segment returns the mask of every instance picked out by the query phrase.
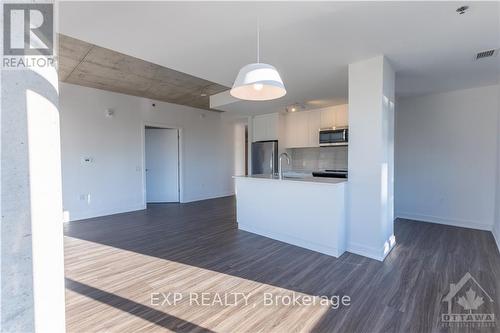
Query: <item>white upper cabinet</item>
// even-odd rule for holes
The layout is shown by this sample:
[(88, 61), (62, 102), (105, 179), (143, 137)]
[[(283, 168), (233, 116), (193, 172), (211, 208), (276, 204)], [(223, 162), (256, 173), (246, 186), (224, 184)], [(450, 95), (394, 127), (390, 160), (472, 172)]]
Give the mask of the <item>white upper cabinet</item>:
[(285, 119), (286, 137), (286, 148), (304, 147), (307, 142), (309, 137), (308, 128), (308, 114), (305, 112), (294, 112), (286, 115)]
[(265, 117), (261, 116), (255, 116), (253, 120), (253, 141), (261, 141), (266, 140), (267, 134), (267, 127), (265, 119)]
[(295, 112), (284, 115), (277, 113), (261, 115), (253, 117), (253, 142), (259, 141), (276, 140), (280, 141), (280, 146), (286, 148), (319, 147), (319, 132), (320, 128), (342, 127), (348, 126), (348, 117), (347, 104), (338, 106), (316, 110)]
[(324, 109), (320, 111), (320, 122), (321, 128), (326, 128), (333, 127), (335, 123), (335, 109), (329, 108), (328, 109)]
[(305, 111), (301, 112), (298, 112), (287, 114), (285, 119), (286, 133), (286, 148), (315, 147), (319, 146), (320, 115), (319, 111)]
[(308, 138), (307, 147), (318, 147), (319, 145), (319, 131), (321, 127), (321, 115), (320, 111), (309, 111), (308, 114)]
[(338, 127), (348, 127), (348, 106), (346, 103), (345, 105), (341, 105), (337, 107), (336, 106), (335, 121), (335, 126)]
[(285, 125), (286, 139), (285, 144), (286, 148), (319, 147), (319, 128), (344, 127), (348, 126), (347, 104), (333, 107), (317, 110), (297, 112), (286, 114), (285, 119)]
[(341, 105), (324, 109), (321, 110), (321, 128), (340, 127), (348, 127), (348, 106), (346, 103), (345, 105)]
[(280, 117), (281, 117), (278, 113), (269, 114), (256, 116), (255, 116), (253, 120), (253, 142), (260, 141), (275, 140), (279, 140), (280, 134)]

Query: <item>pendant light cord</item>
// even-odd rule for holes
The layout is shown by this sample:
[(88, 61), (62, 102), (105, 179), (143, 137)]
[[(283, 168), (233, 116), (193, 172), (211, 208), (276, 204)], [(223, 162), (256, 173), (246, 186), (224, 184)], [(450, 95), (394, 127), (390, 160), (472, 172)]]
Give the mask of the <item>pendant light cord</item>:
[(260, 63), (260, 22), (258, 17), (257, 20), (257, 63)]

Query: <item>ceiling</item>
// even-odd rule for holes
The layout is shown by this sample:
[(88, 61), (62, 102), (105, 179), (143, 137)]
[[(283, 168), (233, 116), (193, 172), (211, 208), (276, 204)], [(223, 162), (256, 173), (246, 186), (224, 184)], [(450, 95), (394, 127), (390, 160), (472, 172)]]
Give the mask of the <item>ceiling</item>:
[(224, 91), (228, 91), (227, 87), (161, 66), (124, 54), (76, 39), (59, 33), (58, 44), (59, 48), (58, 61), (59, 79), (64, 82), (158, 100), (205, 109), (210, 109), (209, 96)]
[(265, 102), (240, 102), (229, 104), (221, 109), (243, 114), (282, 111), (285, 106), (295, 103), (303, 103), (309, 108), (345, 103), (347, 99), (347, 64), (382, 54), (386, 55), (396, 71), (396, 93), (399, 98), (497, 83), (500, 70), (500, 56), (477, 61), (473, 57), (479, 51), (500, 47), (500, 4), (496, 2), (471, 2), (469, 12), (459, 16), (455, 11), (464, 2), (145, 2), (59, 2), (59, 31), (73, 37), (226, 86), (231, 86), (239, 69), (244, 65), (256, 61), (256, 21), (260, 19), (261, 41), (261, 61), (274, 65), (279, 70), (287, 89), (287, 95), (281, 99)]

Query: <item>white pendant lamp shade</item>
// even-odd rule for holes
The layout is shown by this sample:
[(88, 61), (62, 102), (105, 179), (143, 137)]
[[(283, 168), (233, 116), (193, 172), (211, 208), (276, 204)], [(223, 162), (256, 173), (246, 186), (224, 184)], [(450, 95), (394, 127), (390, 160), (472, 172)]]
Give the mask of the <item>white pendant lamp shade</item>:
[(275, 67), (268, 64), (260, 63), (252, 63), (241, 68), (238, 74), (230, 93), (234, 97), (239, 99), (255, 101), (262, 101), (276, 99), (285, 95), (286, 91), (282, 80)]
[(282, 80), (275, 67), (268, 64), (260, 63), (260, 27), (258, 22), (257, 24), (257, 62), (255, 63), (249, 64), (241, 68), (237, 76), (230, 93), (233, 97), (244, 100), (257, 101), (263, 101), (276, 99), (285, 95), (286, 91)]
[(245, 66), (240, 70), (232, 88), (230, 93), (233, 97), (245, 100), (260, 101), (270, 100), (279, 98), (285, 95), (286, 91), (282, 80), (276, 69), (270, 65), (262, 63), (253, 63)]

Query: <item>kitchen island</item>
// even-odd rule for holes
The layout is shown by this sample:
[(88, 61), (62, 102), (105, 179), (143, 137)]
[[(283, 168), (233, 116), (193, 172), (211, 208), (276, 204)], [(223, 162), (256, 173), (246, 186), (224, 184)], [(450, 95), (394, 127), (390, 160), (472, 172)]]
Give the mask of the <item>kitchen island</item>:
[(345, 192), (347, 183), (346, 179), (301, 177), (287, 177), (280, 179), (274, 176), (256, 175), (258, 176), (239, 176), (235, 177), (238, 228), (250, 232), (319, 252), (337, 257), (345, 251), (346, 243)]

